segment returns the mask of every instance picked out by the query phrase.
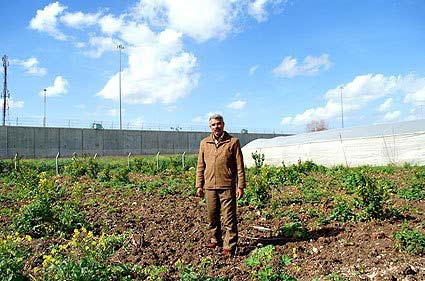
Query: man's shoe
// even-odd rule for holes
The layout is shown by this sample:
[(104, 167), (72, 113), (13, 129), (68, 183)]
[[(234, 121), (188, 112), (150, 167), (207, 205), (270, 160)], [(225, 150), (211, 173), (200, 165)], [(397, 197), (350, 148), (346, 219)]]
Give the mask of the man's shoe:
[(224, 250), (220, 253), (225, 257), (229, 257), (233, 255), (232, 251), (228, 249), (222, 249)]
[(215, 247), (220, 247), (220, 244), (216, 242), (212, 242), (206, 246), (207, 248), (212, 249), (217, 248)]

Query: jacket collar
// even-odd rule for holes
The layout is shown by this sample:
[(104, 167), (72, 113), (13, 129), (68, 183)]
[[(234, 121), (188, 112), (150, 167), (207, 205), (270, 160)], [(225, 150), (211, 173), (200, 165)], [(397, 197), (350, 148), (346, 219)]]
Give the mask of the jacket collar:
[[(231, 137), (230, 136), (226, 131), (223, 131), (223, 134), (221, 140), (219, 140), (219, 144), (222, 143), (229, 142)], [(208, 143), (212, 143), (215, 144), (214, 137), (213, 133), (211, 133), (207, 141)]]

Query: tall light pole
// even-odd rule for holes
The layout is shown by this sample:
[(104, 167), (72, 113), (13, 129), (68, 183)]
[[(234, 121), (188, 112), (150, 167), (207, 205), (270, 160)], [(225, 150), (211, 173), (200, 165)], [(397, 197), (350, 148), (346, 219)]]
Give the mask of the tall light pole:
[(118, 44), (117, 47), (119, 50), (119, 112), (120, 126), (120, 130), (122, 130), (122, 104), (121, 87), (121, 75), (122, 69), (121, 54), (124, 47), (122, 44)]
[(46, 127), (46, 94), (47, 90), (46, 88), (42, 91), (44, 91), (44, 113), (43, 126)]
[(340, 89), (340, 93), (341, 105), (341, 116), (342, 128), (344, 128), (344, 121), (343, 106), (343, 88), (341, 85)]
[(7, 105), (7, 101), (10, 96), (9, 92), (7, 88), (7, 72), (9, 64), (8, 58), (5, 54), (2, 58), (4, 70), (4, 75), (3, 94), (2, 93), (3, 100), (3, 126), (7, 125), (6, 124), (6, 119)]

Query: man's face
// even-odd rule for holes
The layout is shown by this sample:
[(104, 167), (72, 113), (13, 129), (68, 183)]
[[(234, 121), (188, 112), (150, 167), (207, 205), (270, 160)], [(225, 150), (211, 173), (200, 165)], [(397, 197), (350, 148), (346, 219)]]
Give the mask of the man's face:
[(209, 126), (211, 130), (215, 137), (220, 137), (223, 132), (224, 126), (224, 122), (219, 119), (211, 119), (209, 122)]

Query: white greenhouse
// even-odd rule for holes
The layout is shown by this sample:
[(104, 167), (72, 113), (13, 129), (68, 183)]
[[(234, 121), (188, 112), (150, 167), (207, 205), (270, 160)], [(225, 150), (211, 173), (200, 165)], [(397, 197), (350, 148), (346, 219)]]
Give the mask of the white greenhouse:
[(258, 139), (249, 143), (242, 148), (244, 158), (246, 166), (254, 166), (254, 161), (252, 157), (253, 152), (264, 154), (264, 164), (277, 166), (283, 164), (295, 164), (299, 161), (309, 161), (329, 167), (340, 165), (345, 165), (351, 167), (365, 165), (386, 165), (390, 164), (401, 165), (408, 163), (414, 165), (425, 165), (425, 120), (412, 121), (342, 129), (335, 129), (318, 132), (306, 133), (290, 136), (283, 136), (270, 139)]

